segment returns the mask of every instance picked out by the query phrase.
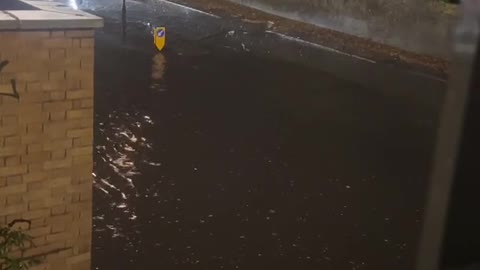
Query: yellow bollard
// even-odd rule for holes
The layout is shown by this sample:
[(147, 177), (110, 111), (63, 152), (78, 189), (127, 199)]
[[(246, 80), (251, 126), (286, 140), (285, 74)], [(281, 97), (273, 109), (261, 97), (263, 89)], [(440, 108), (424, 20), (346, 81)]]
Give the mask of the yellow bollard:
[(166, 28), (164, 27), (156, 27), (154, 30), (154, 43), (158, 50), (161, 51), (164, 49), (166, 41)]

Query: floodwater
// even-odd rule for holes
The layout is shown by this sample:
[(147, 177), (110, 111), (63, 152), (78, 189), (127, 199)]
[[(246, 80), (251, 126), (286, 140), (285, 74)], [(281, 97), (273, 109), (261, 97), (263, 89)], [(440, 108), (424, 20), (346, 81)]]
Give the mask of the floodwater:
[[(255, 52), (255, 41), (270, 42), (287, 54), (291, 45), (287, 41), (267, 39), (263, 34), (245, 32), (245, 42), (226, 38), (236, 33), (210, 22), (213, 18), (198, 20), (193, 15), (179, 15), (171, 33), (167, 30), (168, 48), (163, 54), (154, 50), (149, 30), (149, 11), (136, 12), (144, 17), (133, 17), (122, 27), (119, 10), (91, 9), (99, 15), (108, 15), (105, 29), (98, 32), (96, 53), (94, 235), (93, 268), (105, 270), (136, 269), (246, 269), (250, 270), (277, 269), (410, 269), (413, 263), (434, 139), (438, 105), (436, 97), (427, 105), (410, 96), (371, 89), (365, 84), (343, 80), (314, 67)], [(416, 87), (413, 80), (391, 88), (405, 88), (405, 94)], [(187, 16), (191, 27), (186, 27), (183, 16)], [(210, 29), (222, 33), (212, 37)], [(209, 27), (193, 27), (204, 24)]]

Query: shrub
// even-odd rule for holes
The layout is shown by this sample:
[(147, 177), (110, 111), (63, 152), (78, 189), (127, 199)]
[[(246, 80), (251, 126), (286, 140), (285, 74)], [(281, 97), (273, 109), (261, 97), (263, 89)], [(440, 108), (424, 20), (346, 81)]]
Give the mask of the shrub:
[(30, 222), (23, 220), (16, 220), (6, 226), (7, 227), (0, 227), (0, 270), (27, 270), (31, 266), (39, 262), (37, 258), (31, 257), (26, 258), (21, 256), (12, 256), (12, 252), (19, 251), (23, 252), (27, 244), (32, 244), (32, 238), (28, 235), (21, 231), (13, 228), (16, 223), (23, 222)]

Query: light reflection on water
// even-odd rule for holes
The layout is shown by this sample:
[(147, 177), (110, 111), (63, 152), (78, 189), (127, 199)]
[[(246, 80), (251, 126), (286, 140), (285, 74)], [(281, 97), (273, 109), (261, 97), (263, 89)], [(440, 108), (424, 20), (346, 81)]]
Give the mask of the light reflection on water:
[[(156, 124), (147, 113), (113, 110), (105, 117), (96, 117), (101, 120), (96, 123), (97, 128), (95, 173), (93, 173), (95, 190), (103, 193), (102, 197), (109, 198), (110, 203), (104, 213), (95, 217), (94, 231), (101, 234), (125, 240), (126, 245), (122, 248), (126, 251), (138, 253), (138, 246), (142, 241), (137, 237), (139, 233), (138, 229), (136, 209), (132, 204), (139, 197), (149, 197), (149, 192), (140, 194), (137, 187), (138, 181), (142, 181), (141, 168), (148, 170), (144, 167), (156, 168), (162, 165), (158, 160), (154, 160), (148, 157), (148, 153), (153, 151), (153, 145), (143, 132)], [(166, 60), (162, 53), (157, 53), (152, 59), (152, 81), (151, 88), (155, 90), (162, 86)], [(151, 197), (158, 197), (158, 193), (154, 192)], [(129, 222), (131, 226), (126, 226), (125, 222)], [(105, 218), (107, 212), (110, 218)]]
[[(146, 151), (152, 150), (152, 145), (146, 137), (142, 136), (141, 130), (145, 129), (154, 124), (148, 115), (137, 113), (133, 113), (113, 111), (108, 116), (107, 121), (98, 123), (98, 132), (104, 136), (104, 144), (96, 144), (96, 153), (97, 157), (95, 167), (100, 168), (94, 176), (94, 187), (112, 199), (110, 209), (122, 216), (128, 216), (128, 219), (133, 221), (137, 218), (135, 208), (129, 206), (129, 199), (140, 196), (136, 187), (136, 182), (140, 180), (141, 174), (139, 170), (139, 161), (144, 166), (148, 166), (157, 167), (161, 165), (158, 161), (150, 160), (147, 157), (143, 156)], [(106, 227), (113, 231), (113, 237), (122, 237), (122, 232), (117, 228), (115, 224), (107, 224)]]

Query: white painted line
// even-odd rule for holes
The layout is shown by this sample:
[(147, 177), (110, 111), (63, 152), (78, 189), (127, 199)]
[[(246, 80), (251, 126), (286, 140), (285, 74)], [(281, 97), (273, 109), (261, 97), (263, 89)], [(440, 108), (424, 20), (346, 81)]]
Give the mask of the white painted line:
[(156, 1), (163, 2), (169, 4), (185, 9), (196, 12), (202, 14), (219, 19), (222, 17), (213, 14), (196, 9), (183, 5), (166, 0), (158, 0)]
[(280, 37), (284, 39), (300, 43), (316, 48), (332, 52), (351, 57), (364, 61), (371, 63), (375, 63), (377, 62), (366, 58), (351, 54), (340, 51), (332, 48), (315, 43), (308, 41), (295, 37), (294, 37), (280, 33), (268, 30), (264, 32), (266, 32)]

